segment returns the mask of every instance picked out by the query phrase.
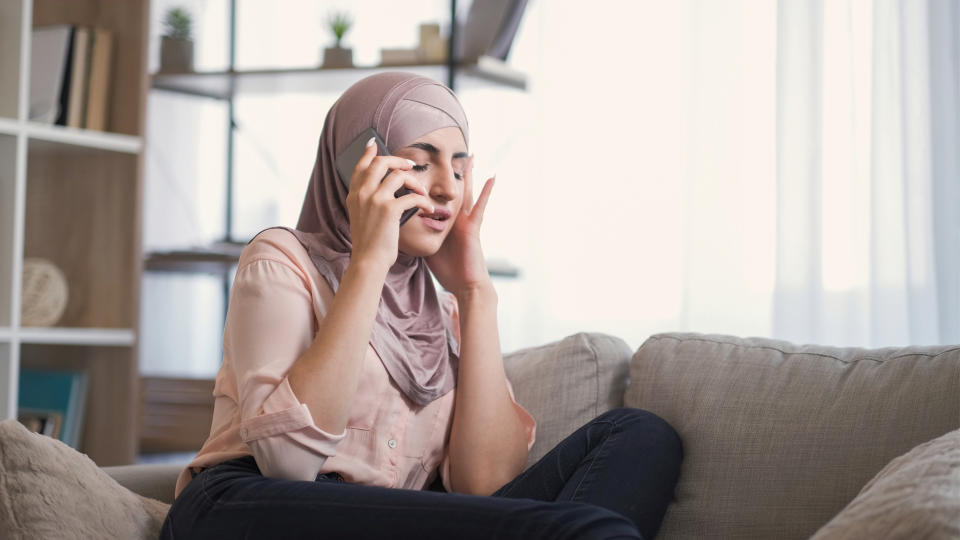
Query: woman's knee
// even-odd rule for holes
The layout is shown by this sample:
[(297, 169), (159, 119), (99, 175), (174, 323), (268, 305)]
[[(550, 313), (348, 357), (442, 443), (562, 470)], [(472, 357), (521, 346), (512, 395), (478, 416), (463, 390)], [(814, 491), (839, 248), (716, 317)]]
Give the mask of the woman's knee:
[(662, 418), (654, 413), (646, 410), (632, 407), (618, 407), (605, 412), (596, 418), (598, 420), (611, 421), (625, 429), (638, 433), (648, 444), (652, 444), (662, 449), (665, 454), (677, 456), (678, 461), (683, 459), (683, 447), (682, 440), (672, 425)]

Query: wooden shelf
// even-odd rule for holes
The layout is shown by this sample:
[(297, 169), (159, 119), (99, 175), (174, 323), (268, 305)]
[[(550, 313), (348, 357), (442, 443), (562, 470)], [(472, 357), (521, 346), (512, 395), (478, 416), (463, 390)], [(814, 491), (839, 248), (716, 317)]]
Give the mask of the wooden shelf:
[(0, 134), (12, 135), (14, 136), (18, 135), (22, 128), (20, 123), (15, 119), (0, 117)]
[(190, 249), (147, 253), (143, 263), (145, 271), (165, 272), (224, 274), (229, 272), (232, 267), (236, 265), (246, 243), (232, 242), (218, 242), (208, 246), (191, 248)]
[[(351, 68), (325, 68), (321, 67), (267, 70), (167, 73), (160, 72), (152, 75), (152, 87), (156, 89), (225, 100), (230, 99), (239, 94), (252, 93), (305, 92), (329, 91), (340, 92), (354, 82), (377, 71), (390, 70), (401, 70), (410, 71), (442, 81), (446, 79), (447, 63), (416, 63), (367, 66), (359, 66)], [(493, 83), (526, 91), (527, 82), (525, 74), (511, 68), (505, 62), (489, 57), (482, 57), (474, 64), (458, 66), (458, 75), (481, 82)]]
[[(247, 243), (233, 242), (220, 242), (204, 247), (199, 247), (183, 250), (147, 253), (143, 263), (145, 271), (164, 272), (224, 274), (230, 271), (232, 267), (236, 265), (243, 250)], [(498, 277), (518, 277), (520, 272), (518, 267), (506, 261), (494, 259), (488, 259), (487, 264), (490, 275)]]
[(61, 126), (41, 124), (28, 121), (25, 125), (28, 137), (35, 140), (59, 143), (88, 148), (134, 154), (138, 154), (142, 149), (142, 139), (135, 136)]
[(136, 342), (134, 329), (93, 328), (36, 327), (21, 327), (16, 332), (22, 343), (44, 344), (81, 345), (106, 346), (133, 346)]
[(31, 140), (63, 144), (93, 149), (111, 151), (134, 154), (138, 154), (142, 148), (142, 141), (140, 137), (106, 132), (32, 122), (21, 122), (5, 118), (0, 118), (0, 134), (17, 135), (23, 131)]
[(487, 264), (488, 270), (490, 275), (496, 277), (505, 277), (512, 278), (519, 277), (520, 273), (520, 268), (507, 261), (498, 259), (488, 259)]

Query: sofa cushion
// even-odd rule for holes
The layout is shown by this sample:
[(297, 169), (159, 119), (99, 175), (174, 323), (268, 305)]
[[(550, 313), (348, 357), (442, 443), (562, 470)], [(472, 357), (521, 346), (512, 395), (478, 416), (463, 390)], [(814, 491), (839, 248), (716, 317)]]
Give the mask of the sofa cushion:
[(918, 538), (932, 540), (960, 538), (960, 429), (918, 446), (906, 454), (893, 460), (864, 487), (856, 498), (839, 514), (817, 532), (811, 540), (864, 540), (882, 538), (893, 540), (910, 540)]
[(667, 420), (681, 434), (685, 455), (674, 503), (669, 508), (659, 534), (664, 538), (808, 538), (849, 503), (869, 480), (896, 456), (960, 426), (960, 346), (867, 349), (800, 345), (778, 340), (689, 333), (664, 333), (649, 337), (632, 358), (625, 405), (648, 410)]
[(142, 538), (156, 539), (170, 505), (140, 496), (122, 487), (85, 455), (56, 439), (31, 432), (16, 420), (0, 421), (0, 530), (7, 539)]
[(571, 433), (603, 412), (623, 405), (623, 394), (626, 386), (632, 349), (622, 339), (602, 333), (580, 332), (551, 343), (512, 352), (503, 356), (505, 372), (513, 388), (517, 402), (527, 409), (537, 422), (537, 436), (528, 456), (526, 467), (531, 466)]

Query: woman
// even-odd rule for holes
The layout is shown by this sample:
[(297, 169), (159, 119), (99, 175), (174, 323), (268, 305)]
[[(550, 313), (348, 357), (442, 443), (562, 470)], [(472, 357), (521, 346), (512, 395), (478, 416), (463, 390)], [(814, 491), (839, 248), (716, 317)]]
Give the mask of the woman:
[[(678, 477), (682, 453), (681, 440), (667, 423), (647, 411), (620, 407), (597, 416), (524, 471), (537, 426), (533, 417), (517, 403), (504, 371), (497, 330), (496, 298), (479, 241), (479, 229), (495, 180), (487, 179), (474, 205), (467, 119), (456, 96), (444, 85), (412, 73), (392, 72), (370, 76), (349, 87), (327, 114), (312, 175), (296, 229), (277, 227), (261, 231), (245, 248), (238, 263), (224, 331), (224, 359), (216, 379), (214, 417), (209, 439), (178, 479), (175, 500), (164, 524), (162, 538), (618, 538), (652, 538), (660, 525)], [(337, 157), (368, 127), (377, 130), (391, 156), (379, 156), (371, 139), (345, 187), (336, 170)], [(411, 207), (419, 214), (401, 226), (399, 217)], [(431, 275), (449, 292), (436, 292)], [(394, 197), (403, 186), (413, 192)]]

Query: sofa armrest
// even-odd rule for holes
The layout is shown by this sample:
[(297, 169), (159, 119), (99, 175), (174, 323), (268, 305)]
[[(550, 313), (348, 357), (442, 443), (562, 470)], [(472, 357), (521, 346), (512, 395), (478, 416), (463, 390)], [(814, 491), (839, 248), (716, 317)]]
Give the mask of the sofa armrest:
[(174, 497), (176, 481), (180, 473), (184, 469), (185, 464), (142, 464), (136, 465), (103, 467), (103, 470), (124, 487), (142, 496), (154, 499), (171, 504)]

